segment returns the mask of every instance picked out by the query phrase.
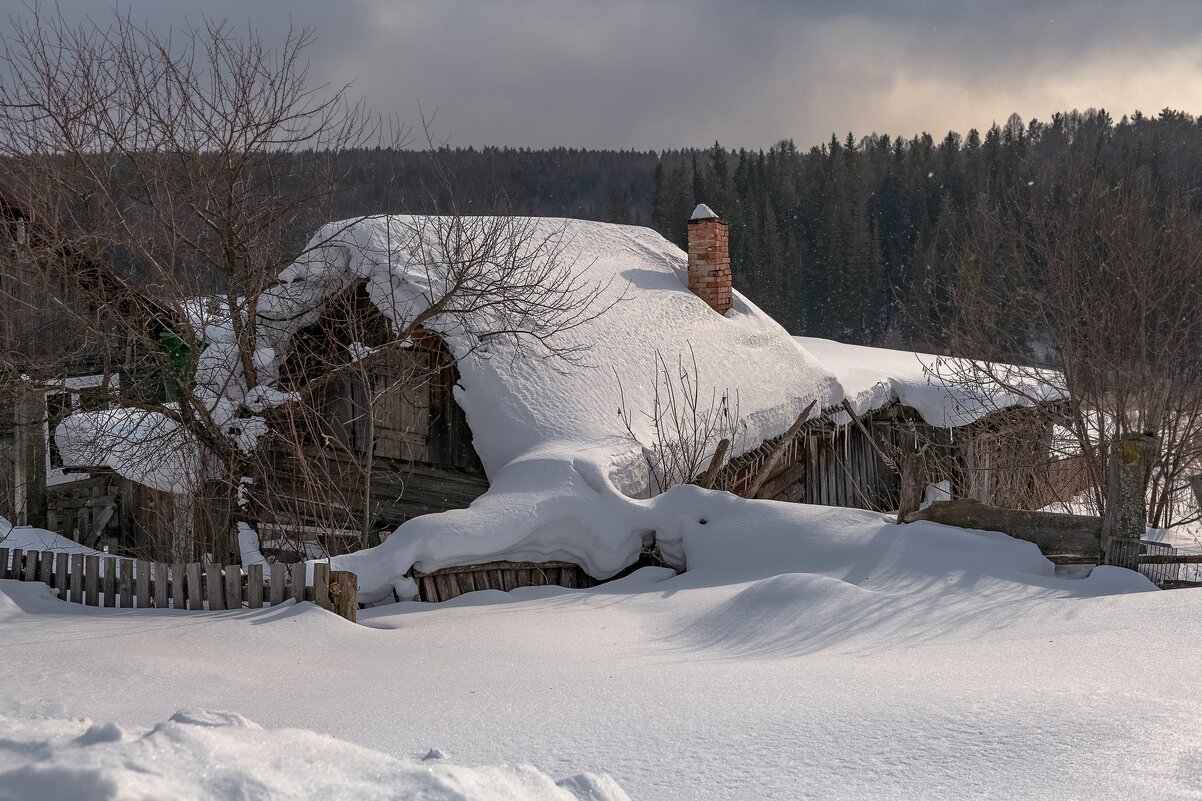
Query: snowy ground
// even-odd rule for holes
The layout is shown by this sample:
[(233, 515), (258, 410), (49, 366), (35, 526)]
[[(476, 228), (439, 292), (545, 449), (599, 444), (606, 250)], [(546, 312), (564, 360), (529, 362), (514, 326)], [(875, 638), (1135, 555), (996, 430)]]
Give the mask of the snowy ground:
[[(106, 765), (118, 788), (174, 781), (178, 798), (546, 798), (571, 796), (547, 777), (566, 778), (580, 797), (653, 799), (742, 798), (1202, 798), (1200, 595), (1191, 590), (1158, 593), (1138, 574), (1103, 567), (1084, 580), (1060, 578), (1032, 546), (992, 532), (971, 533), (920, 523), (899, 528), (868, 512), (748, 501), (690, 489), (696, 525), (685, 532), (690, 571), (678, 577), (654, 568), (588, 592), (535, 587), (508, 595), (478, 592), (441, 606), (403, 604), (367, 611), (360, 627), (308, 606), (219, 613), (96, 610), (59, 603), (41, 586), (0, 582), (0, 791), (0, 798), (156, 798), (154, 791), (79, 794), (77, 781)], [(178, 709), (235, 711), (267, 729), (193, 712), (168, 723)], [(446, 758), (419, 762), (433, 748)]]

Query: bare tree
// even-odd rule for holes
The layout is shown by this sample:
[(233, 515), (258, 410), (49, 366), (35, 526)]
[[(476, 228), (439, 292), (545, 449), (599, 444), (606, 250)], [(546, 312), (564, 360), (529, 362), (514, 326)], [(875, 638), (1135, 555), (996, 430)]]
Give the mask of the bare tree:
[[(637, 441), (634, 430), (636, 413), (644, 416), (649, 424), (653, 438), (651, 446), (641, 448), (647, 468), (649, 490), (660, 494), (673, 486), (701, 481), (709, 488), (726, 489), (733, 475), (722, 470), (729, 462), (730, 457), (741, 452), (741, 441), (746, 435), (746, 426), (740, 417), (738, 395), (725, 390), (720, 396), (715, 387), (707, 398), (703, 394), (696, 358), (690, 345), (688, 362), (681, 353), (673, 366), (659, 352), (655, 356), (655, 390), (651, 410), (632, 410), (626, 407), (624, 393), (619, 414), (629, 435)], [(621, 377), (615, 373), (615, 379), (621, 389)]]
[[(375, 355), (352, 360), (345, 346), (335, 358), (324, 352), (282, 380), (276, 373), (296, 327), (339, 313), (324, 293), (315, 304), (289, 297), (290, 287), (277, 282), (282, 268), (295, 263), (321, 267), (335, 243), (346, 247), (360, 218), (323, 226), (339, 190), (341, 152), (369, 145), (399, 146), (402, 137), (366, 113), (345, 87), (313, 86), (304, 57), (315, 36), (308, 29), (293, 29), (274, 47), (253, 31), (237, 34), (225, 23), (209, 22), (166, 37), (117, 13), (107, 22), (72, 27), (35, 7), (5, 33), (0, 101), (0, 177), (28, 208), (29, 232), (20, 246), (37, 269), (5, 277), (22, 287), (9, 295), (9, 308), (42, 306), (55, 312), (38, 330), (80, 332), (92, 362), (129, 378), (113, 394), (120, 405), (166, 421), (204, 455), (194, 484), (195, 553), (237, 559), (233, 522), (256, 476), (269, 475), (262, 444), (289, 449), (306, 487), (292, 493), (299, 519), (313, 509), (304, 500), (327, 490), (300, 422), (319, 417), (322, 389), (408, 347), (432, 327), (470, 343), (453, 354), (462, 359), (482, 347), (570, 360), (577, 346), (558, 345), (554, 337), (603, 311), (593, 303), (600, 289), (589, 285), (561, 257), (563, 237), (513, 217), (471, 218), (456, 214), (419, 220), (384, 220), (386, 259), (404, 258), (404, 269), (382, 271), (409, 288), (375, 298), (389, 324), (367, 344)], [(47, 381), (62, 371), (64, 359), (40, 353), (39, 339), (79, 352), (78, 343), (31, 329), (15, 333), (3, 350), (8, 370)], [(359, 459), (367, 495), (374, 466), (370, 452)], [(319, 526), (349, 525), (344, 515), (331, 513)], [(301, 409), (294, 417), (269, 413), (280, 404)], [(367, 502), (356, 527), (369, 529)], [(417, 367), (404, 383), (422, 382)]]
[(1114, 444), (1125, 437), (1142, 436), (1153, 442), (1144, 474), (1148, 500), (1147, 520), (1153, 526), (1169, 526), (1196, 515), (1196, 506), (1187, 503), (1189, 477), (1198, 471), (1202, 450), (1202, 387), (1198, 354), (1202, 339), (1202, 218), (1182, 198), (1161, 196), (1136, 175), (1116, 183), (1075, 171), (1067, 183), (1037, 197), (1029, 206), (981, 204), (958, 246), (958, 273), (951, 295), (955, 312), (948, 331), (954, 350), (977, 358), (959, 380), (1039, 400), (1032, 391), (1048, 384), (1046, 367), (1069, 394), (1057, 421), (1061, 427), (1056, 447), (1080, 467), (1079, 499), (1097, 514), (1106, 514)]

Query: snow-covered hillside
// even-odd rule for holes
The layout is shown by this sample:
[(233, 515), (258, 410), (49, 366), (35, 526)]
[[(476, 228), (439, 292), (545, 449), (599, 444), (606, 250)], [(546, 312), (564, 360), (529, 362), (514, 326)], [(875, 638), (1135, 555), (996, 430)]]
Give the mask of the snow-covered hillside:
[[(653, 568), (587, 592), (546, 587), (470, 594), (443, 605), (398, 604), (365, 611), (358, 627), (307, 605), (218, 614), (91, 609), (60, 603), (40, 586), (0, 582), (0, 788), (10, 787), (15, 770), (48, 800), (61, 773), (109, 764), (123, 777), (204, 784), (196, 767), (206, 759), (229, 770), (204, 775), (258, 782), (281, 776), (311, 752), (323, 798), (342, 798), (332, 782), (417, 782), (416, 761), (436, 748), (475, 781), (520, 781), (549, 792), (551, 777), (607, 774), (634, 799), (834, 798), (1021, 799), (1199, 798), (1202, 738), (1195, 723), (1202, 649), (1195, 594), (1156, 591), (1138, 574), (1105, 567), (1082, 579), (1059, 577), (1032, 545), (990, 532), (969, 532), (920, 523), (900, 527), (871, 512), (754, 501), (684, 487), (665, 496), (676, 509), (691, 571), (678, 577)], [(179, 710), (194, 707), (235, 711), (267, 728), (205, 734), (168, 720)], [(311, 798), (298, 781), (278, 792), (248, 797)], [(274, 731), (282, 727), (308, 729), (321, 735)], [(336, 737), (379, 754), (329, 742)], [(527, 764), (535, 772), (489, 766)]]

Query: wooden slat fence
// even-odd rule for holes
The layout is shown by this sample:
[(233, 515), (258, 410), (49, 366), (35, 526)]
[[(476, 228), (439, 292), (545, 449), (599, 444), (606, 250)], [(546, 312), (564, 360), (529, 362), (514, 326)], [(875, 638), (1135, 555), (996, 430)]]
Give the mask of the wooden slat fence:
[(285, 601), (307, 600), (354, 621), (357, 604), (357, 580), (353, 573), (329, 570), (329, 565), (319, 563), (314, 566), (314, 582), (307, 582), (305, 564), (273, 564), (266, 575), (262, 565), (238, 566), (192, 563), (171, 564), (98, 555), (70, 554), (59, 552), (0, 548), (0, 579), (41, 582), (57, 590), (59, 599), (94, 607), (185, 609), (193, 611), (256, 608), (279, 605)]

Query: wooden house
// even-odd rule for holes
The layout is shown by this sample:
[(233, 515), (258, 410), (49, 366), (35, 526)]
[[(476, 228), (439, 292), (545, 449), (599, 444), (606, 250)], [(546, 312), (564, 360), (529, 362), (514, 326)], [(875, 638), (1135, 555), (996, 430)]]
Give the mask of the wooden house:
[[(606, 447), (637, 455), (639, 446), (615, 426), (616, 382), (607, 372), (464, 354), (458, 336), (431, 326), (397, 342), (396, 317), (370, 277), (352, 272), (302, 289), (302, 301), (262, 305), (260, 325), (279, 328), (273, 388), (283, 393), (304, 390), (313, 402), (277, 405), (265, 413), (272, 435), (261, 439), (243, 511), (268, 557), (289, 561), (358, 551), (383, 541), (411, 555), (405, 574), (418, 598), (440, 601), (471, 589), (506, 589), (533, 584), (584, 586), (619, 573), (640, 559), (637, 541), (603, 553), (540, 526), (521, 530), (523, 509), (492, 512), (488, 492), (498, 478), (526, 468), (523, 452), (508, 445), (551, 435), (566, 443), (562, 472), (550, 471), (545, 480), (564, 482), (562, 492), (602, 492), (596, 481), (571, 472), (571, 447)], [(598, 320), (571, 332), (584, 347), (596, 343), (599, 360), (652, 366), (658, 354), (705, 350), (719, 355), (709, 379), (716, 382), (736, 352), (746, 375), (769, 376), (756, 393), (744, 392), (745, 410), (757, 427), (754, 447), (731, 458), (718, 485), (740, 494), (788, 501), (887, 510), (918, 503), (927, 486), (947, 482), (951, 494), (1006, 505), (1034, 505), (1040, 458), (1052, 431), (1045, 404), (1016, 399), (956, 420), (931, 414), (932, 403), (910, 404), (913, 386), (895, 375), (858, 376), (844, 370), (863, 359), (821, 353), (816, 341), (796, 341), (732, 289), (725, 223), (703, 205), (690, 221), (688, 258), (647, 229), (571, 221), (567, 228), (589, 247), (575, 258), (593, 271), (609, 270), (625, 299), (638, 292), (637, 303), (613, 303)], [(41, 519), (66, 535), (96, 543), (102, 534), (118, 547), (165, 547), (190, 525), (187, 501), (108, 469), (81, 463), (69, 490), (56, 490)], [(442, 529), (428, 522), (442, 512), (457, 540), (453, 549), (434, 548)], [(30, 413), (40, 424), (43, 450), (50, 453), (51, 412), (44, 404)], [(66, 411), (87, 412), (83, 395), (56, 402)], [(818, 409), (789, 437), (790, 425), (804, 407)], [(886, 361), (922, 359), (920, 354), (885, 353)], [(648, 492), (629, 482), (617, 488), (630, 496)], [(940, 408), (952, 409), (963, 400), (952, 391)], [(514, 529), (498, 533), (482, 530), (494, 522)], [(557, 525), (574, 532), (580, 525), (567, 518)], [(40, 521), (17, 513), (16, 522)]]

